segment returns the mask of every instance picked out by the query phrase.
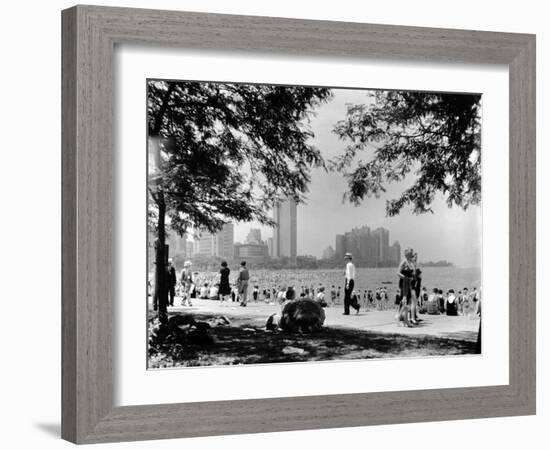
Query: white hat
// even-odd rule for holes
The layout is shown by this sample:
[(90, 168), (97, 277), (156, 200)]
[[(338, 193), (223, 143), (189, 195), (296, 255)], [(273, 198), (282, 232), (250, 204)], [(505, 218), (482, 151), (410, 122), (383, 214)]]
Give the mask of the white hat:
[(348, 252), (349, 253), (345, 253), (344, 258), (348, 258), (352, 259), (352, 254)]
[(184, 262), (184, 267), (188, 267), (192, 265), (191, 261), (188, 260)]

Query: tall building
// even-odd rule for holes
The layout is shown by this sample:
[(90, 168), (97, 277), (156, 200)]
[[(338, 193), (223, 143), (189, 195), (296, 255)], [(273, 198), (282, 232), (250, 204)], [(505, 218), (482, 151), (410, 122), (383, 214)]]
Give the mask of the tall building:
[(182, 236), (178, 235), (175, 231), (169, 231), (166, 241), (169, 247), (169, 256), (172, 257), (179, 255), (184, 255), (182, 256), (187, 257), (188, 250), (187, 245), (187, 240), (188, 236), (186, 233)]
[(234, 244), (234, 258), (239, 259), (250, 260), (265, 259), (268, 255), (268, 248), (266, 244), (250, 244), (247, 243), (243, 244)]
[(233, 257), (234, 249), (233, 250), (234, 242), (234, 225), (231, 223), (224, 225), (221, 231), (216, 234), (217, 242), (217, 249), (216, 256), (227, 259), (231, 259)]
[(273, 257), (297, 257), (297, 203), (293, 200), (289, 199), (277, 205), (274, 210), (273, 217), (276, 224), (273, 233)]
[(396, 266), (400, 264), (401, 258), (401, 247), (398, 241), (395, 241), (389, 249), (389, 263)]
[[(336, 235), (335, 257), (339, 259), (342, 258), (344, 254), (348, 252), (352, 254), (355, 261), (360, 264), (368, 267), (385, 266), (393, 264), (393, 260), (390, 255), (389, 236), (389, 231), (383, 228), (379, 228), (372, 230), (366, 225), (360, 228), (354, 228), (342, 235)], [(400, 253), (400, 250), (394, 249), (393, 257), (395, 252)]]
[(234, 224), (225, 224), (222, 229), (222, 230), (215, 234), (208, 232), (202, 232), (199, 238), (195, 242), (194, 255), (209, 256), (214, 256), (229, 259), (233, 258), (234, 230)]
[(322, 253), (322, 259), (327, 259), (329, 260), (334, 258), (335, 254), (335, 252), (332, 246), (328, 246)]
[(259, 244), (262, 242), (261, 233), (261, 229), (251, 228), (253, 229), (250, 229), (245, 241), (246, 244)]
[(336, 235), (335, 250), (335, 257), (338, 259), (343, 259), (345, 252), (346, 254), (345, 236), (343, 235)]
[(373, 233), (374, 235), (378, 236), (379, 241), (378, 243), (379, 247), (378, 256), (378, 262), (383, 265), (386, 265), (389, 261), (388, 257), (389, 245), (389, 231), (381, 227), (374, 230)]
[(273, 241), (273, 237), (269, 237), (267, 240), (268, 251), (268, 255), (271, 257), (273, 257), (273, 245), (274, 247)]

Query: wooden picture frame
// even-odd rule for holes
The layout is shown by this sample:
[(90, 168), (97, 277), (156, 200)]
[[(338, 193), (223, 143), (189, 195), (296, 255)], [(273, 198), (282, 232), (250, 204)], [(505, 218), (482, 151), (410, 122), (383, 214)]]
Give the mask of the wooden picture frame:
[[(77, 443), (88, 443), (359, 426), (366, 425), (535, 414), (535, 39), (533, 35), (351, 23), (88, 6), (76, 6), (62, 12), (62, 211), (62, 438)], [(269, 54), (300, 54), (335, 57), (374, 57), (420, 61), (504, 64), (509, 68), (510, 181), (509, 186), (510, 273), (509, 284), (509, 385), (495, 386), (245, 400), (114, 407), (112, 356), (114, 296), (113, 227), (113, 52), (117, 43), (143, 44), (196, 49), (259, 51)]]

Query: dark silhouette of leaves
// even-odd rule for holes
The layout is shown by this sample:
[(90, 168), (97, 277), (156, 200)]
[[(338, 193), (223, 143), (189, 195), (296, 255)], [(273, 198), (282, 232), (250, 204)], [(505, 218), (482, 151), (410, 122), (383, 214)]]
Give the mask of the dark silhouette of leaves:
[[(349, 191), (345, 195), (345, 199), (357, 205), (365, 198), (372, 196), (379, 197), (389, 183), (404, 181), (411, 172), (415, 175), (413, 184), (402, 192), (398, 198), (387, 201), (386, 208), (387, 216), (397, 215), (406, 206), (410, 206), (415, 214), (432, 212), (430, 205), (438, 192), (443, 194), (449, 207), (455, 205), (464, 209), (471, 205), (479, 204), (481, 198), (480, 117), (481, 95), (392, 91), (378, 91), (370, 95), (371, 104), (348, 105), (347, 116), (337, 123), (334, 130), (340, 139), (348, 143), (344, 153), (331, 161), (331, 169), (343, 173), (348, 182)], [(358, 158), (366, 155), (371, 156), (367, 161)]]

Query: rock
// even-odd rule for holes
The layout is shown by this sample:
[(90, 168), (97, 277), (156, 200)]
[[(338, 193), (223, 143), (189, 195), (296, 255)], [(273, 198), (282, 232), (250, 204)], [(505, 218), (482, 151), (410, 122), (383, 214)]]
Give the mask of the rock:
[(316, 301), (310, 300), (296, 300), (288, 303), (284, 306), (280, 322), (280, 326), (283, 330), (293, 332), (301, 331), (306, 333), (318, 331), (322, 328), (325, 320), (325, 313), (323, 309)]
[(305, 353), (305, 350), (301, 348), (289, 346), (285, 346), (281, 351), (285, 354), (301, 354)]

